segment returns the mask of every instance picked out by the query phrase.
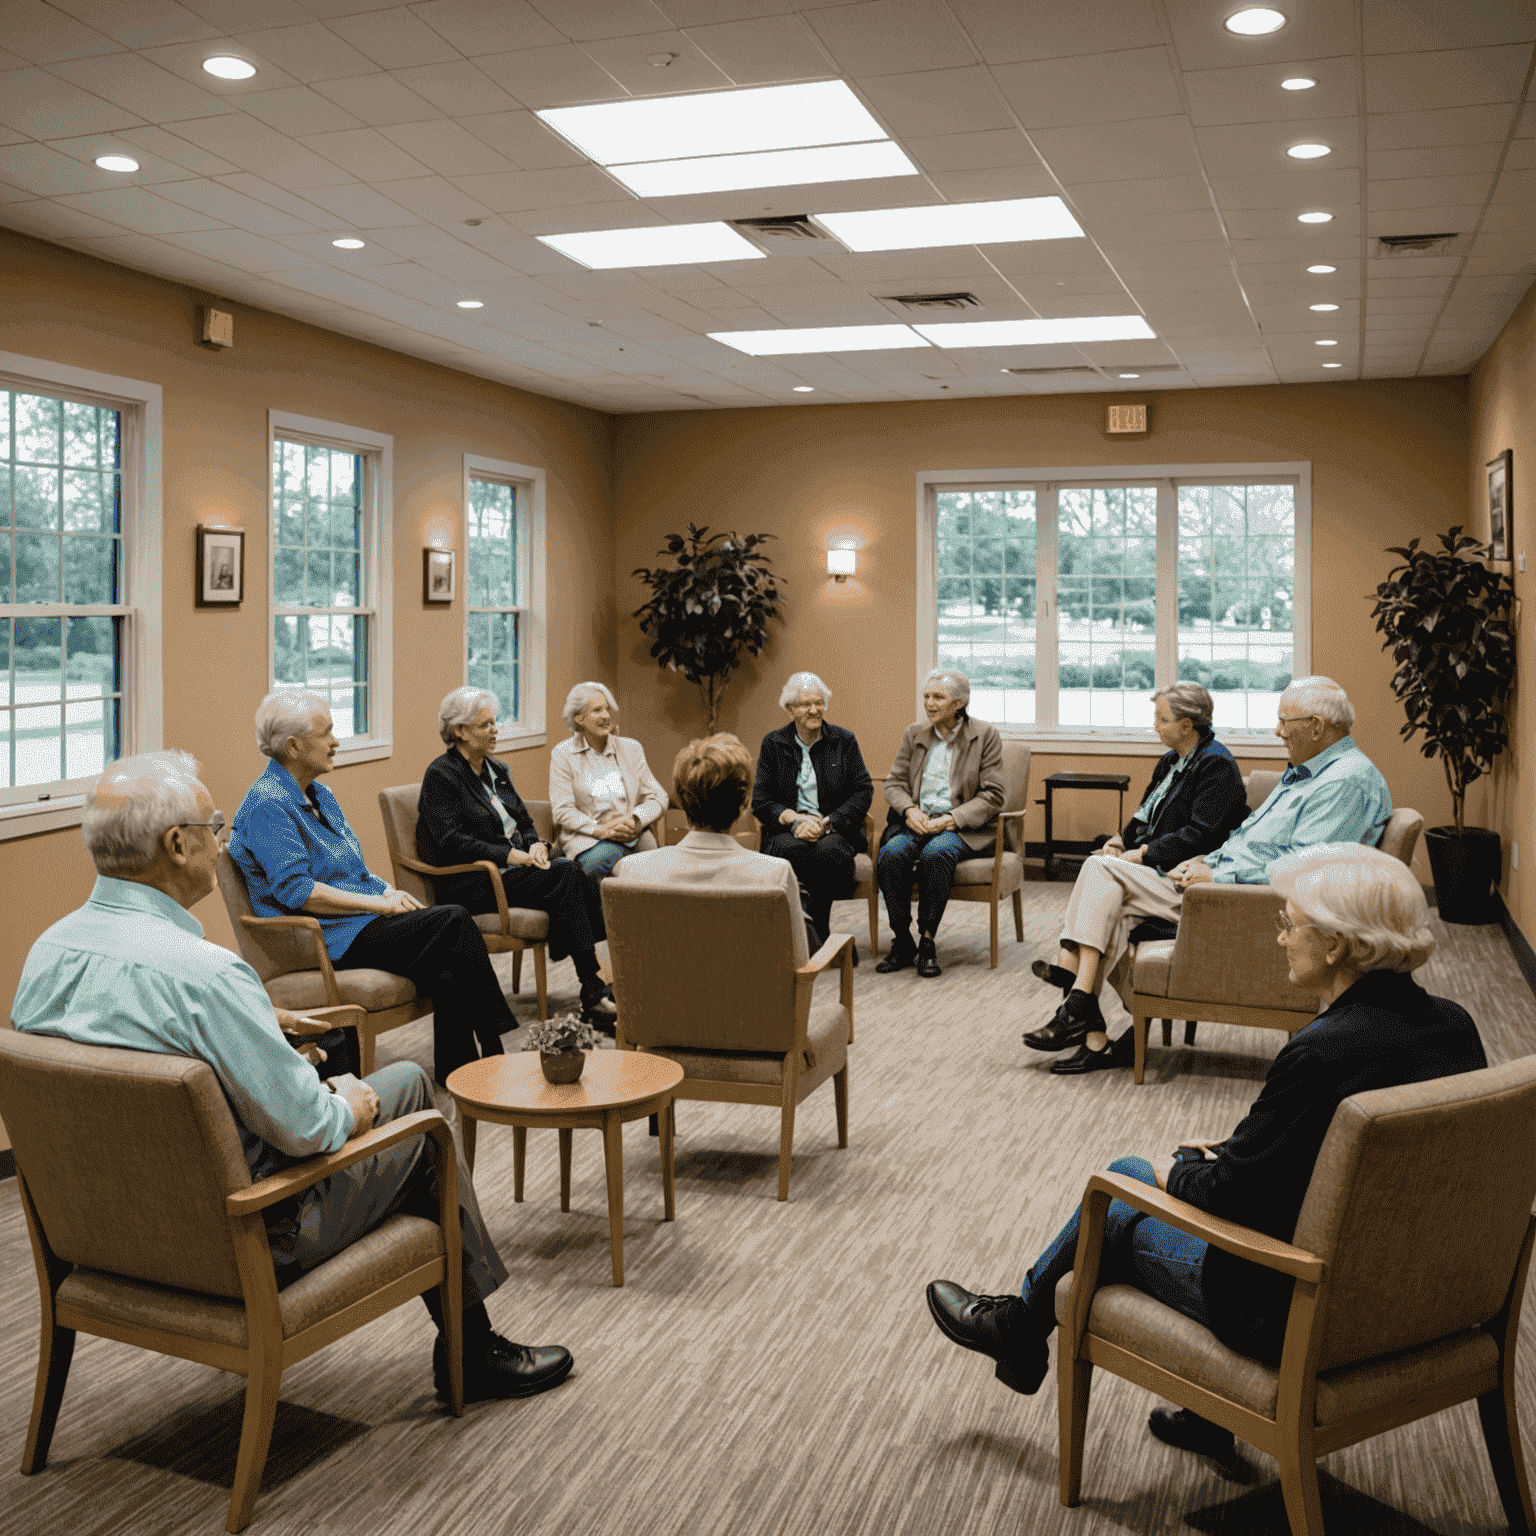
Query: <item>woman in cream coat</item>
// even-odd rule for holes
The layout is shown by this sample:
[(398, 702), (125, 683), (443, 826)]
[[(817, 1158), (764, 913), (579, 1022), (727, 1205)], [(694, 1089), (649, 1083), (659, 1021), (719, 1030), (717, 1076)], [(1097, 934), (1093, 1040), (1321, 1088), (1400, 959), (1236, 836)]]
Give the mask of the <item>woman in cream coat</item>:
[(552, 749), (549, 794), (560, 852), (576, 862), (595, 886), (608, 877), (620, 860), (633, 851), (656, 847), (656, 839), (648, 829), (666, 814), (668, 795), (647, 765), (641, 742), (613, 733), (617, 705), (609, 688), (598, 682), (582, 682), (571, 689), (564, 704), (563, 719), (572, 735)]

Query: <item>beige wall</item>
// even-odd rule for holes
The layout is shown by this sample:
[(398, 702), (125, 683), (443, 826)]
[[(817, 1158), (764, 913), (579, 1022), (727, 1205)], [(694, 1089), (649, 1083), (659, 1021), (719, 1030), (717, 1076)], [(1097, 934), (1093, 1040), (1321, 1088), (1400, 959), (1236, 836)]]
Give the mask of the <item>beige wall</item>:
[[(703, 728), (697, 690), (656, 668), (635, 622), (627, 616), (646, 595), (630, 570), (654, 563), (664, 535), (689, 523), (776, 535), (770, 554), (788, 580), (787, 620), (764, 655), (732, 678), (719, 724), (751, 743), (785, 720), (776, 700), (784, 678), (797, 667), (818, 671), (836, 695), (832, 719), (857, 731), (872, 772), (883, 772), (915, 707), (915, 476), (921, 471), (1031, 466), (1311, 461), (1313, 468), (1313, 667), (1343, 683), (1358, 708), (1357, 740), (1387, 774), (1397, 803), (1417, 806), (1433, 824), (1449, 814), (1442, 775), (1397, 738), (1403, 716), (1387, 685), (1391, 670), (1369, 617), (1369, 594), (1391, 564), (1383, 549), (1459, 521), (1465, 499), (1467, 400), (1465, 378), (1428, 379), (1159, 393), (1151, 397), (1151, 433), (1125, 442), (1106, 438), (1102, 395), (657, 414), (621, 418), (616, 449), (619, 695), (629, 730), (646, 738), (653, 766), (664, 776), (676, 747)], [(1064, 768), (1130, 773), (1133, 794), (1147, 783), (1150, 759), (1038, 755), (1031, 779)], [(833, 529), (855, 529), (866, 539), (857, 577), (840, 588), (824, 574), (824, 538)], [(1077, 793), (1058, 836), (1086, 836), (1109, 828), (1114, 801), (1100, 794)], [(1039, 811), (1027, 823), (1030, 839), (1044, 837)]]
[[(434, 721), (442, 694), (462, 681), (461, 607), (427, 610), (421, 602), (421, 549), (431, 528), (451, 528), (458, 548), (465, 451), (546, 468), (549, 630), (547, 716), (559, 738), (558, 711), (571, 678), (609, 675), (613, 648), (612, 418), (453, 371), (257, 310), (234, 305), (235, 346), (217, 353), (196, 343), (201, 293), (0, 230), (0, 346), (2, 350), (159, 383), (164, 388), (164, 648), (165, 742), (194, 751), (217, 803), (231, 817), (261, 765), (251, 729), (252, 711), (267, 686), (267, 411), (274, 408), (394, 435), (394, 756), (337, 770), (330, 780), (376, 869), (389, 870), (375, 795), (383, 786), (415, 780), (441, 747)], [(0, 843), (0, 997), (9, 1003), (28, 947), (41, 928), (83, 902), (93, 878), (77, 829)], [(192, 583), (196, 525), (212, 520), (246, 528), (247, 597), (238, 612), (194, 608)], [(547, 749), (529, 749), (508, 758), (523, 792), (542, 799), (547, 785)], [(195, 909), (211, 939), (234, 944), (222, 905), (215, 894)]]
[[(1536, 289), (1530, 289), (1492, 347), (1476, 367), (1470, 379), (1470, 423), (1466, 497), (1458, 520), (1483, 539), (1489, 537), (1485, 463), (1506, 448), (1513, 450), (1512, 515), (1512, 555), (1536, 549), (1536, 412)], [(1509, 712), (1510, 747), (1498, 762), (1492, 785), (1480, 780), (1468, 794), (1467, 822), (1493, 827), (1504, 838), (1501, 891), (1513, 919), (1528, 939), (1536, 936), (1536, 848), (1532, 805), (1521, 794), (1522, 757), (1536, 739), (1536, 712), (1517, 684), (1536, 660), (1536, 644), (1520, 610), (1534, 573), (1513, 571), (1516, 594), (1517, 687)], [(1518, 871), (1511, 868), (1512, 844), (1519, 844), (1528, 861)]]

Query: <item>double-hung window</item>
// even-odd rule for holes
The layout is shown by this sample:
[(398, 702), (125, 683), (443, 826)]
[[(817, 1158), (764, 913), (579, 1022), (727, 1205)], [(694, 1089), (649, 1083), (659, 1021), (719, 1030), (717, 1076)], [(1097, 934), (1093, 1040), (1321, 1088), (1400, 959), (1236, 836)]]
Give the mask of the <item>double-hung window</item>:
[(392, 438), (343, 425), (272, 412), (271, 417), (271, 687), (294, 686), (315, 691), (328, 699), (342, 763), (387, 756), (390, 750), (389, 623), (390, 560), (389, 509)]
[(1227, 738), (1262, 744), (1271, 731), (1278, 694), (1292, 678), (1310, 671), (1310, 472), (1307, 464), (1252, 464), (945, 473), (919, 477), (919, 673), (935, 665), (955, 666), (971, 679), (973, 713), (1025, 738), (1117, 751), (1136, 741), (1152, 743), (1150, 691), (1179, 679), (1200, 682), (1213, 694), (1216, 728)]
[(0, 838), (78, 822), (88, 783), (116, 758), (160, 746), (159, 587), (159, 386), (0, 354)]
[(464, 512), (465, 680), (471, 686), (491, 690), (498, 698), (498, 745), (542, 744), (544, 732), (544, 472), (539, 468), (467, 454), (464, 461)]

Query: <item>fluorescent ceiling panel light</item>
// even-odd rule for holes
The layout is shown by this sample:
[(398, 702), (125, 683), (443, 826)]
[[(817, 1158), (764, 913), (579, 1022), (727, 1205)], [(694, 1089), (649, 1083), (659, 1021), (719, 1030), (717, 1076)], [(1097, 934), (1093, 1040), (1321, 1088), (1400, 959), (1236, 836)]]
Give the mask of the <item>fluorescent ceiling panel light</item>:
[(1237, 12), (1227, 18), (1224, 24), (1227, 30), (1241, 36), (1261, 36), (1275, 32), (1285, 25), (1287, 17), (1281, 12), (1269, 7), (1248, 7)]
[(657, 161), (608, 167), (610, 173), (638, 197), (646, 198), (911, 175), (919, 172), (895, 142), (882, 142)]
[(483, 301), (473, 300), (461, 300), (456, 302), (456, 307), (466, 310), (474, 310), (484, 307)]
[(1320, 339), (1315, 341), (1315, 345), (1322, 347), (1332, 347), (1338, 345), (1338, 341), (1331, 339)]
[(256, 67), (245, 60), (234, 56), (214, 56), (204, 61), (202, 67), (208, 73), (218, 78), (232, 81), (252, 78), (257, 72)]
[(1331, 274), (1337, 271), (1337, 267), (1329, 264), (1314, 264), (1307, 267), (1307, 272), (1313, 274), (1322, 275)]
[(1342, 368), (1343, 364), (1336, 362), (1325, 362), (1321, 366), (1328, 369)]
[(1290, 146), (1286, 152), (1289, 157), (1300, 160), (1311, 160), (1321, 158), (1332, 153), (1331, 146), (1317, 142), (1304, 142)]
[(827, 229), (852, 251), (861, 252), (1083, 237), (1083, 231), (1058, 196), (990, 202), (813, 215), (814, 221)]
[(655, 97), (539, 111), (536, 115), (596, 162), (606, 165), (698, 156), (701, 150), (718, 155), (886, 139), (886, 133), (841, 80), (667, 97)]
[(723, 221), (686, 225), (669, 225), (539, 236), (540, 241), (592, 270), (692, 264), (747, 259), (764, 259), (764, 253)]
[(1123, 379), (1132, 379), (1141, 377), (1138, 373), (1130, 372), (1122, 372), (1117, 376)]
[(341, 238), (331, 241), (333, 247), (346, 250), (353, 250), (365, 248), (364, 240), (353, 238)]
[(1320, 224), (1332, 221), (1334, 216), (1330, 213), (1317, 211), (1300, 214), (1297, 221), (1306, 224)]
[(137, 171), (140, 167), (139, 162), (125, 155), (107, 154), (96, 158), (94, 162), (97, 167), (115, 173), (125, 174)]
[(1313, 78), (1299, 76), (1286, 79), (1281, 82), (1281, 88), (1288, 91), (1299, 91), (1314, 88), (1318, 82)]
[(917, 325), (913, 328), (935, 345), (946, 348), (959, 348), (1082, 342), (1108, 340), (1153, 339), (1155, 334), (1140, 315), (1114, 315), (1064, 318)]
[(756, 356), (822, 352), (888, 350), (928, 346), (927, 342), (909, 327), (902, 325), (873, 325), (867, 326), (833, 327), (709, 333), (711, 338), (744, 353)]
[(1308, 306), (1313, 312), (1330, 312), (1335, 311), (1340, 307), (1336, 304), (1330, 303), (1319, 303)]

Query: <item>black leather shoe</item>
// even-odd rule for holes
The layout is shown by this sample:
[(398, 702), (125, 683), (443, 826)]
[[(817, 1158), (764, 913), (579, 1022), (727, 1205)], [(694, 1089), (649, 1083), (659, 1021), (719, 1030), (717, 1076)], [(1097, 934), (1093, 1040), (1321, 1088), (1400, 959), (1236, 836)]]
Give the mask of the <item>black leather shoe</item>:
[(974, 1294), (950, 1280), (930, 1282), (925, 1292), (930, 1312), (939, 1329), (953, 1342), (996, 1360), (996, 1378), (1015, 1391), (1031, 1395), (1039, 1388), (1049, 1368), (1048, 1335), (1038, 1336), (1018, 1323), (1024, 1307), (1019, 1296), (987, 1296)]
[(890, 974), (910, 967), (916, 957), (916, 949), (909, 941), (904, 944), (898, 940), (893, 942), (885, 958), (876, 964), (875, 969), (879, 974)]
[(1235, 1444), (1232, 1432), (1186, 1409), (1170, 1410), (1158, 1408), (1149, 1415), (1148, 1428), (1155, 1437), (1167, 1444), (1220, 1461), (1229, 1461), (1235, 1456)]
[(916, 969), (919, 976), (927, 978), (936, 978), (942, 974), (942, 969), (936, 959), (935, 941), (931, 938), (919, 939), (916, 955)]
[(1071, 992), (1076, 980), (1075, 973), (1054, 964), (1041, 960), (1035, 960), (1031, 966), (1032, 974), (1050, 986), (1061, 989), (1064, 998)]
[(1091, 1050), (1085, 1042), (1072, 1056), (1052, 1063), (1049, 1070), (1054, 1075), (1075, 1075), (1130, 1066), (1134, 1059), (1134, 1042), (1129, 1031), (1118, 1040), (1109, 1042), (1100, 1050)]
[[(488, 1347), (478, 1359), (464, 1358), (464, 1397), (466, 1402), (527, 1397), (546, 1391), (562, 1382), (573, 1367), (573, 1356), (561, 1346), (530, 1347), (518, 1345), (492, 1333)], [(434, 1384), (439, 1398), (446, 1403), (450, 1397), (445, 1343), (440, 1335), (434, 1347), (433, 1362)]]
[(1032, 1049), (1055, 1052), (1083, 1043), (1088, 1033), (1105, 1028), (1098, 1001), (1091, 993), (1072, 990), (1047, 1024), (1023, 1035), (1023, 1042)]

